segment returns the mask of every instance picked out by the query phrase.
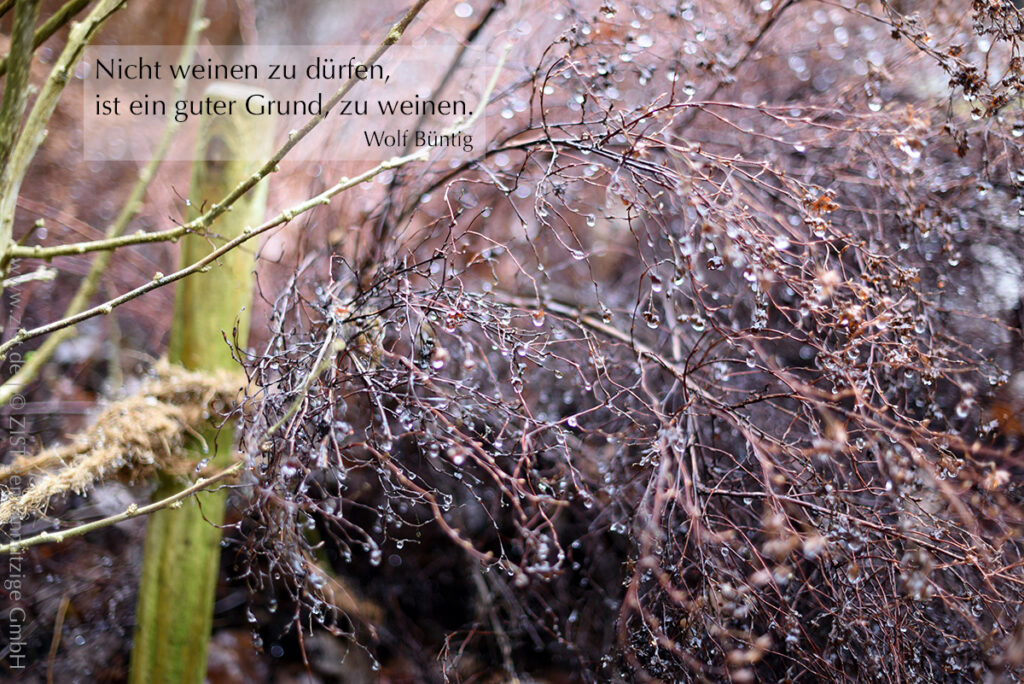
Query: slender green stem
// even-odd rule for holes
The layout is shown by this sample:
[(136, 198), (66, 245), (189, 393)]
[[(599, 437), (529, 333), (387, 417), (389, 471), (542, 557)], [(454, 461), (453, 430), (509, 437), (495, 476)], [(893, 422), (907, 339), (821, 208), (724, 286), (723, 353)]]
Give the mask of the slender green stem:
[(57, 245), (47, 247), (39, 245), (30, 246), (14, 245), (10, 248), (8, 254), (14, 258), (33, 258), (49, 260), (60, 256), (79, 255), (91, 252), (111, 251), (124, 246), (170, 241), (175, 240), (188, 233), (190, 224), (186, 224), (175, 228), (162, 231), (148, 232), (140, 232), (130, 235), (123, 235), (82, 242)]

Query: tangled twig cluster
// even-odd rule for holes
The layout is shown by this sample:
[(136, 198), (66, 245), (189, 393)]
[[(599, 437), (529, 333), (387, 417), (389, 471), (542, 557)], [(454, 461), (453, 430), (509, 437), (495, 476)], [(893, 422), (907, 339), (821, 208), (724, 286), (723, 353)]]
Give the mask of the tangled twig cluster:
[[(1017, 676), (1024, 657), (1021, 626), (1020, 394), (1006, 369), (1019, 365), (1020, 278), (1024, 251), (1018, 229), (1021, 197), (1020, 12), (1001, 2), (936, 3), (913, 14), (893, 2), (871, 11), (845, 3), (670, 3), (666, 6), (568, 3), (544, 50), (494, 103), (511, 125), (485, 149), (433, 174), (391, 173), (386, 199), (355, 220), (372, 238), (359, 253), (313, 253), (274, 302), (271, 342), (245, 364), (256, 388), (246, 434), (255, 481), (238, 538), (241, 576), (301, 625), (312, 619), (383, 650), (415, 641), (414, 666), (462, 678), (489, 662), (515, 673), (569, 661), (588, 681), (645, 676), (665, 680), (973, 680), (990, 671)], [(358, 601), (338, 601), (335, 575), (353, 580)], [(359, 617), (368, 600), (383, 623)]]

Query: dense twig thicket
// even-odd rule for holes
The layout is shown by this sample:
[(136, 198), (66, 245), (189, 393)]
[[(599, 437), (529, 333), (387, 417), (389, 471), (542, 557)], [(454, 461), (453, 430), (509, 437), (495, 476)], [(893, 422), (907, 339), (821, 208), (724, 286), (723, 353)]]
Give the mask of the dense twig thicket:
[[(587, 681), (658, 679), (668, 681), (974, 681), (983, 676), (1017, 676), (1024, 661), (1021, 525), (1021, 313), (1024, 197), (1022, 15), (1010, 2), (817, 2), (726, 0), (699, 2), (561, 2), (553, 21), (498, 3), (474, 33), (477, 41), (521, 37), (493, 107), (487, 146), (442, 164), (397, 169), (336, 218), (344, 244), (306, 252), (295, 275), (272, 301), (271, 338), (266, 348), (242, 355), (255, 388), (247, 421), (252, 497), (235, 537), (239, 572), (254, 591), (252, 622), (281, 609), (299, 633), (315, 621), (352, 636), (378, 656), (400, 652), (422, 676), (464, 679), (498, 666), (519, 677), (566, 663)], [(362, 600), (382, 607), (380, 623), (359, 612)]]
[[(331, 185), (329, 164), (312, 173), (270, 174), (317, 121), (310, 121), (231, 201), (269, 174), (282, 198), (299, 188), (304, 198), (243, 238), (289, 229), (258, 268), (265, 346), (233, 349), (250, 380), (245, 406), (237, 411), (246, 459), (224, 541), (229, 579), (250, 589), (246, 618), (271, 658), (299, 657), (319, 668), (336, 635), (352, 642), (349, 679), (362, 664), (411, 681), (1001, 681), (1024, 672), (1024, 509), (1020, 487), (1024, 438), (1024, 149), (1024, 14), (1009, 0), (561, 0), (554, 2), (459, 2), (454, 21), (431, 26), (468, 44), (434, 93), (458, 90), (464, 70), (491, 68), (492, 46), (514, 43), (487, 110), (487, 136), (470, 151), (415, 151)], [(103, 316), (204, 266), (196, 263), (167, 276), (139, 267), (143, 285), (113, 285), (105, 303), (89, 309), (109, 254), (203, 230), (230, 205), (213, 198), (203, 217), (177, 227), (124, 237), (159, 163), (152, 162), (103, 240), (35, 247), (14, 214), (21, 183), (77, 53), (121, 1), (104, 0), (72, 34), (7, 168), (0, 287), (10, 292), (56, 272), (14, 274), (13, 265), (101, 250), (63, 316), (9, 316), (0, 354), (53, 334), (0, 389), (7, 402), (38, 374), (78, 323)], [(85, 651), (125, 654), (131, 589), (106, 554), (81, 575), (94, 605), (80, 614), (91, 642), (55, 666), (69, 598), (50, 608), (40, 589), (31, 609), (57, 622), (30, 635), (49, 672), (96, 673), (79, 665)], [(34, 42), (24, 29), (8, 70), (20, 74)], [(257, 3), (238, 2), (243, 32), (254, 32)], [(23, 106), (14, 99), (3, 107), (16, 121)]]

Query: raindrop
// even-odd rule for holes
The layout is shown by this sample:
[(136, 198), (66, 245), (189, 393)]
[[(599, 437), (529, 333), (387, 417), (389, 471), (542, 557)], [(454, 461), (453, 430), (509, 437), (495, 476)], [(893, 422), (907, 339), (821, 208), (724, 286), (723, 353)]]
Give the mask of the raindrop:
[(962, 419), (967, 417), (974, 402), (969, 398), (965, 398), (956, 405), (955, 412), (957, 417)]
[(437, 347), (432, 351), (430, 364), (433, 369), (438, 370), (443, 369), (450, 357), (450, 353), (442, 347)]

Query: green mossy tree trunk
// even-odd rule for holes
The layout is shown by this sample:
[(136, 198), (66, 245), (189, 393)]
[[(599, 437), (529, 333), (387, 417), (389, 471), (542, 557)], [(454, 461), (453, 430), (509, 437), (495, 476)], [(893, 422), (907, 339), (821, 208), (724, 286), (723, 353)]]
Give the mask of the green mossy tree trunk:
[[(220, 551), (220, 526), (224, 520), (225, 492), (206, 492), (187, 500), (180, 509), (164, 509), (150, 516), (138, 602), (130, 679), (135, 684), (201, 683), (205, 676)], [(242, 346), (247, 343), (253, 282), (253, 257), (250, 249), (236, 249), (222, 257), (210, 271), (189, 276), (178, 284), (168, 359), (191, 370), (213, 370), (238, 367), (222, 337), (237, 327), (237, 338)], [(213, 84), (204, 95), (235, 102), (233, 117), (208, 117), (202, 121), (192, 173), (190, 197), (192, 217), (197, 216), (201, 208), (222, 197), (258, 168), (260, 161), (269, 155), (273, 132), (273, 119), (246, 115), (243, 101), (255, 89), (227, 84)], [(257, 185), (202, 235), (188, 235), (182, 240), (181, 262), (184, 266), (199, 260), (215, 248), (262, 221), (266, 203), (266, 183)], [(204, 440), (192, 443), (189, 456), (197, 462), (207, 461), (215, 466), (231, 465), (234, 436), (230, 424), (219, 430), (212, 424), (200, 431)], [(160, 499), (179, 491), (185, 485), (177, 478), (163, 474), (155, 498)]]

